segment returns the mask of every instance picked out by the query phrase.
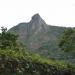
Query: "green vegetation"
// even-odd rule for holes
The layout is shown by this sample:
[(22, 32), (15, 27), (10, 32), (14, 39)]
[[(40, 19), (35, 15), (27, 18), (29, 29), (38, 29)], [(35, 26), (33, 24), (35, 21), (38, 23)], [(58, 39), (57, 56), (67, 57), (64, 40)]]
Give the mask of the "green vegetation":
[(63, 50), (67, 52), (72, 52), (73, 51), (74, 53), (75, 49), (75, 29), (73, 28), (69, 28), (65, 30), (60, 40), (59, 47)]
[[(7, 33), (5, 28), (2, 28), (2, 33), (0, 35), (0, 39), (1, 43), (0, 44), (0, 75), (75, 75), (75, 64), (66, 63), (63, 61), (52, 60), (39, 55), (40, 54), (36, 54), (27, 52), (27, 49), (19, 47), (20, 46), (19, 42), (17, 42), (17, 36), (13, 34), (9, 33)], [(16, 48), (17, 46), (18, 48), (18, 49)], [(7, 37), (9, 36), (10, 38)], [(15, 42), (15, 46), (14, 44)], [(17, 45), (18, 43), (19, 45)]]
[(68, 63), (66, 64), (63, 62), (55, 61), (44, 58), (36, 54), (31, 54), (27, 52), (22, 52), (21, 50), (21, 52), (13, 50), (0, 50), (0, 75), (74, 75), (75, 73), (75, 65), (69, 64)]
[(11, 48), (15, 49), (17, 46), (17, 37), (19, 36), (9, 33), (7, 33), (7, 28), (1, 27), (2, 33), (0, 33), (0, 48), (3, 49), (13, 49)]

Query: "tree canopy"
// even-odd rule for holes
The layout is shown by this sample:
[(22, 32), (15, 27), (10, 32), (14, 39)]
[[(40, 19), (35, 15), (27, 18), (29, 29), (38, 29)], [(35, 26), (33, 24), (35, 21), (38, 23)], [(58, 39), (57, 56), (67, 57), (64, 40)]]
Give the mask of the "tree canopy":
[(68, 51), (72, 52), (70, 51), (75, 51), (75, 29), (73, 28), (67, 28), (64, 32), (62, 36), (61, 37), (59, 44), (59, 46), (62, 50), (66, 51), (70, 52)]
[(10, 33), (7, 32), (7, 28), (3, 27), (1, 27), (1, 31), (2, 31), (0, 34), (0, 48), (3, 49), (7, 49), (7, 48), (11, 49), (15, 49), (17, 46), (17, 40), (18, 36), (14, 34)]

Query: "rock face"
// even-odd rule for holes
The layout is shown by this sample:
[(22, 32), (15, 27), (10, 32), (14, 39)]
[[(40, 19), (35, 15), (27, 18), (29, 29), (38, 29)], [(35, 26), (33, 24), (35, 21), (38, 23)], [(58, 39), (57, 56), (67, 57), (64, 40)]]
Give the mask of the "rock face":
[(33, 51), (34, 52), (38, 52), (42, 54), (47, 55), (48, 55), (50, 51), (51, 54), (51, 51), (56, 51), (58, 48), (59, 50), (58, 46), (58, 42), (57, 42), (59, 37), (65, 28), (61, 27), (51, 26), (46, 24), (44, 20), (41, 18), (39, 14), (34, 14), (36, 15), (32, 16), (32, 18), (30, 22), (28, 23), (21, 23), (16, 26), (15, 26), (8, 31), (8, 32), (12, 32), (18, 34), (19, 35), (19, 39), (23, 44), (27, 46), (28, 49)]
[(38, 31), (38, 32), (42, 30), (42, 31), (46, 31), (47, 30), (47, 26), (45, 22), (40, 16), (39, 14), (35, 14), (32, 18), (32, 19), (29, 24), (30, 29), (35, 30), (33, 31)]

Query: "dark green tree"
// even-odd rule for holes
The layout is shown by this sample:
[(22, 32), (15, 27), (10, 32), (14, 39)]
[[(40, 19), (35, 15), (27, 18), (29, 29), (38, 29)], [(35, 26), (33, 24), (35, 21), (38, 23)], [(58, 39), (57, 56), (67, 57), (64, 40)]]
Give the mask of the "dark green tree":
[(75, 29), (73, 28), (67, 28), (62, 35), (59, 43), (59, 47), (63, 50), (67, 52), (71, 51), (69, 52), (74, 51), (75, 51)]
[(14, 49), (18, 46), (17, 41), (18, 36), (11, 33), (9, 33), (7, 32), (7, 28), (3, 27), (1, 27), (1, 31), (2, 31), (0, 34), (0, 48), (3, 49), (8, 49), (6, 48), (10, 49)]

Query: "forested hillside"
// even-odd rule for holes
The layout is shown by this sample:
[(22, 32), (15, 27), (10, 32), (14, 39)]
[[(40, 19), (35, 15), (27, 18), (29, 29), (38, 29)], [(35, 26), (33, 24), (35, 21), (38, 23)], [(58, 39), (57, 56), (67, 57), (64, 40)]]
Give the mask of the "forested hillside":
[(55, 61), (48, 59), (47, 59), (36, 54), (28, 54), (30, 53), (20, 51), (19, 53), (19, 51), (11, 50), (0, 50), (0, 75), (75, 75), (75, 65), (67, 63), (66, 64), (63, 62), (59, 61)]
[[(9, 33), (7, 32), (7, 28), (2, 27), (2, 33), (0, 33), (0, 75), (75, 75), (75, 64), (73, 63), (72, 63), (61, 61), (50, 59), (47, 58), (43, 56), (41, 56), (38, 54), (30, 53), (26, 51), (28, 51), (24, 46), (24, 49), (22, 45), (21, 47), (22, 44), (21, 43), (17, 41), (18, 36), (14, 34)], [(62, 40), (63, 42), (63, 36), (62, 39), (60, 41), (59, 45), (60, 47), (63, 46)], [(73, 32), (75, 31), (72, 29), (65, 31), (67, 32), (71, 30)], [(65, 32), (64, 35), (65, 37)], [(64, 40), (66, 41), (65, 38)]]

